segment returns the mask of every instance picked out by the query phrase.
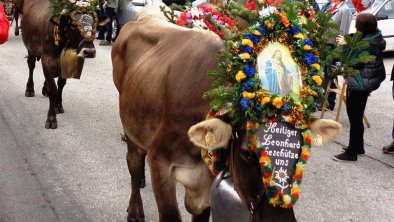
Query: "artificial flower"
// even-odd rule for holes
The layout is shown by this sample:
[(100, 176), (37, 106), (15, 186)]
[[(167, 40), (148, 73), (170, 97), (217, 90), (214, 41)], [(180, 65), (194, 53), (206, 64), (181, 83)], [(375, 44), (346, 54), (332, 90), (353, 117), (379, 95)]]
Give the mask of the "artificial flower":
[(245, 98), (249, 99), (253, 99), (255, 96), (255, 94), (250, 92), (246, 92), (246, 91), (242, 93), (242, 96)]
[(250, 55), (249, 53), (242, 53), (239, 55), (242, 60), (249, 60), (251, 56)]
[(249, 109), (251, 105), (251, 101), (249, 99), (243, 98), (240, 100), (240, 105), (242, 110), (245, 111)]
[(283, 105), (282, 98), (280, 97), (275, 97), (272, 102), (272, 105), (276, 107), (278, 109), (280, 109)]
[(316, 83), (319, 87), (322, 83), (322, 80), (320, 76), (316, 75), (312, 76), (312, 78)]
[(254, 76), (256, 72), (256, 70), (254, 66), (249, 64), (250, 65), (245, 66), (244, 71), (244, 72), (248, 78), (250, 78), (254, 77)]
[(264, 24), (270, 29), (274, 28), (273, 27), (273, 25), (271, 21), (267, 20), (263, 22), (265, 23)]
[(258, 30), (254, 30), (253, 33), (253, 34), (257, 36), (261, 36), (261, 34)]
[(257, 44), (259, 42), (260, 38), (260, 37), (250, 33), (246, 33), (248, 34), (244, 34), (243, 37), (249, 39), (254, 43), (252, 44)]
[(267, 97), (263, 97), (261, 101), (261, 104), (264, 105), (270, 102), (271, 101), (270, 97), (266, 96)]
[(245, 46), (253, 47), (253, 42), (249, 39), (242, 39), (241, 44)]
[(309, 45), (304, 45), (303, 49), (304, 47), (304, 50), (308, 51), (313, 49), (312, 48), (310, 45)]
[(241, 82), (244, 78), (245, 80), (246, 76), (244, 72), (242, 71), (238, 71), (235, 77), (238, 82)]
[(242, 46), (240, 49), (241, 52), (248, 53), (250, 54), (253, 53), (253, 48), (252, 48), (248, 46)]
[(314, 63), (310, 65), (312, 67), (316, 69), (316, 70), (320, 70), (320, 65), (318, 63)]
[(305, 38), (303, 34), (301, 33), (297, 33), (299, 34), (295, 34), (294, 37), (298, 39), (304, 39)]

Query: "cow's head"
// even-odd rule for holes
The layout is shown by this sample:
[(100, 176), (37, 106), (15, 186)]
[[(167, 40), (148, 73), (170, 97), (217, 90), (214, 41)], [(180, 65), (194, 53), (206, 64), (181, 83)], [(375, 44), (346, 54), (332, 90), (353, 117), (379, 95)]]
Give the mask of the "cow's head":
[[(247, 145), (248, 141), (246, 134), (246, 129), (235, 129), (229, 124), (217, 118), (212, 118), (199, 123), (190, 128), (188, 134), (191, 141), (198, 146), (207, 149), (222, 147), (229, 149), (230, 156), (227, 161), (232, 179), (234, 183), (234, 188), (246, 206), (252, 211), (252, 209), (260, 209), (259, 205), (261, 205), (264, 198), (265, 191), (262, 182), (262, 178), (259, 160), (253, 151), (249, 149)], [(313, 143), (315, 146), (328, 144), (334, 140), (341, 130), (341, 125), (333, 120), (327, 120), (319, 119), (313, 121), (311, 125), (312, 136), (314, 140)]]
[[(95, 38), (97, 22), (97, 16), (94, 11), (87, 11), (75, 10), (70, 13), (66, 13), (52, 19), (52, 21), (57, 27), (58, 31), (58, 35), (59, 41), (62, 46), (67, 49), (75, 49), (78, 55), (78, 56), (86, 58), (94, 58), (96, 53), (95, 47), (93, 41)], [(55, 37), (56, 39), (56, 32)]]

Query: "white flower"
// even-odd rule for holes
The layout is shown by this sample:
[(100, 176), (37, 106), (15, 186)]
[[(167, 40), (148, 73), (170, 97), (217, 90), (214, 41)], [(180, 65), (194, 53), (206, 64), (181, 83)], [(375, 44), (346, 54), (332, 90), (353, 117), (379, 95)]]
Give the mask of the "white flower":
[(260, 11), (259, 12), (260, 18), (262, 18), (268, 16), (273, 13), (273, 12), (277, 10), (277, 8), (273, 6), (269, 6), (265, 8), (264, 8)]
[(287, 183), (287, 179), (290, 177), (287, 175), (287, 169), (283, 170), (282, 167), (277, 171), (275, 171), (275, 179), (278, 179), (279, 181), (279, 183)]
[(74, 4), (76, 1), (77, 0), (69, 0), (70, 3)]

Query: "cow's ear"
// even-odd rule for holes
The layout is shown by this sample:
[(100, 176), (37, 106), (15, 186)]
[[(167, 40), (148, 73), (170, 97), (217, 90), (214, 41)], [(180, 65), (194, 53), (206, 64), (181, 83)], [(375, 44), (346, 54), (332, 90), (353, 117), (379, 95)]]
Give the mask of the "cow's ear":
[(341, 133), (342, 129), (342, 128), (341, 124), (333, 120), (323, 119), (317, 119), (312, 122), (311, 128), (312, 134), (313, 146), (320, 146), (328, 144), (334, 141), (339, 134)]
[(232, 126), (226, 123), (221, 120), (216, 118), (212, 118), (201, 122), (191, 127), (188, 132), (188, 135), (192, 143), (193, 143), (197, 146), (208, 149), (223, 147), (224, 149), (227, 145), (231, 137), (232, 133)]

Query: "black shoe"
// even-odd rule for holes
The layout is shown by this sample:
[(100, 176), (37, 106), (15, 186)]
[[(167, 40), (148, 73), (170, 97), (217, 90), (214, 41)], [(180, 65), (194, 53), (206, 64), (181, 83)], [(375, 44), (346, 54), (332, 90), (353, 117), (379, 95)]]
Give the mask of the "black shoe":
[(337, 161), (357, 161), (357, 155), (353, 155), (345, 152), (345, 153), (340, 154), (333, 156), (333, 159)]
[[(365, 155), (365, 150), (361, 151), (359, 151), (358, 150), (357, 155)], [(342, 148), (345, 153), (348, 149), (348, 147), (344, 147)]]

